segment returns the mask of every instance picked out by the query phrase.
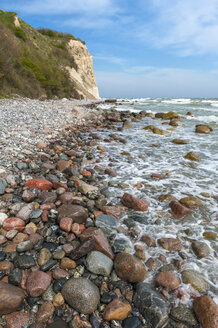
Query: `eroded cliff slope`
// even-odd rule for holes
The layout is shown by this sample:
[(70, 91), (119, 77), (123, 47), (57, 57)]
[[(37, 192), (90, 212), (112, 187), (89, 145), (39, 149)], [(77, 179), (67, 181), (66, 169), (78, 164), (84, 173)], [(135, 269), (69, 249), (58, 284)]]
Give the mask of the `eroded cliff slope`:
[(19, 18), (16, 13), (11, 12), (7, 12), (0, 10), (0, 96), (3, 97), (11, 96), (15, 94), (32, 98), (46, 98), (63, 97), (81, 99), (98, 99), (99, 95), (94, 73), (93, 69), (92, 56), (88, 51), (84, 42), (67, 33), (61, 33), (47, 29), (35, 29)]

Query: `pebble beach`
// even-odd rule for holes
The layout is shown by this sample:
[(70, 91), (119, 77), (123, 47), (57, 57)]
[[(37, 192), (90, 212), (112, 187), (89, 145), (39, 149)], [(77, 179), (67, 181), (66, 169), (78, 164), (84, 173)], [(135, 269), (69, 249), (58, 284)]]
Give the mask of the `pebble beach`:
[(129, 328), (214, 328), (218, 327), (217, 284), (217, 218), (217, 157), (216, 148), (217, 124), (212, 107), (205, 107), (212, 112), (206, 122), (200, 113), (196, 114), (194, 107), (203, 112), (205, 103), (195, 100), (191, 107), (185, 107), (184, 99), (177, 102), (153, 99), (81, 101), (64, 99), (43, 101), (20, 98), (0, 100), (0, 327), (15, 328), (29, 327), (34, 328), (110, 328), (120, 327)]

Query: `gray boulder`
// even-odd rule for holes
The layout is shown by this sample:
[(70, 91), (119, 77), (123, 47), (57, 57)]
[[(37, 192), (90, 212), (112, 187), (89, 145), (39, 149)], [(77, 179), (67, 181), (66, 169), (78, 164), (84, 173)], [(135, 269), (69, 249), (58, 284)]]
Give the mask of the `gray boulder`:
[(148, 324), (151, 328), (160, 328), (164, 326), (164, 325), (168, 320), (168, 315), (170, 310), (169, 308), (169, 304), (163, 296), (153, 289), (151, 288), (149, 284), (145, 283), (138, 283), (136, 286), (136, 292), (134, 296), (134, 305), (138, 308), (140, 312), (146, 320)]

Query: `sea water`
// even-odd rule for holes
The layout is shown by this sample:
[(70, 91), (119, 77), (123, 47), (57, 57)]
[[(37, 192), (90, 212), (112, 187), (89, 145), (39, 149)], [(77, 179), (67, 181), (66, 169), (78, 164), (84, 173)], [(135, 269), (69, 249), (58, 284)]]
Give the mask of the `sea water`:
[[(146, 117), (139, 121), (131, 122), (131, 128), (113, 132), (127, 141), (125, 145), (116, 140), (109, 143), (103, 141), (112, 133), (111, 129), (105, 129), (97, 132), (102, 138), (100, 144), (106, 147), (108, 155), (103, 158), (103, 164), (107, 165), (111, 163), (118, 176), (114, 178), (108, 177), (110, 201), (114, 204), (120, 204), (120, 197), (126, 192), (150, 202), (149, 210), (141, 214), (144, 218), (143, 223), (136, 223), (140, 233), (139, 237), (134, 239), (122, 234), (118, 233), (116, 238), (127, 238), (130, 246), (130, 251), (134, 253), (134, 244), (146, 245), (140, 242), (140, 236), (146, 233), (156, 239), (166, 237), (180, 238), (183, 246), (183, 250), (187, 256), (182, 269), (190, 269), (201, 273), (210, 285), (210, 292), (218, 302), (218, 288), (218, 240), (210, 240), (203, 237), (203, 232), (208, 231), (218, 234), (217, 188), (218, 184), (218, 99), (178, 99), (144, 98), (142, 99), (118, 99), (117, 104), (100, 104), (99, 107), (106, 110), (112, 107), (118, 111), (139, 112), (143, 111), (154, 114), (160, 112), (165, 113), (171, 111), (177, 112), (182, 119), (178, 127), (162, 124), (163, 120), (152, 117)], [(178, 199), (188, 196), (194, 196), (200, 199), (202, 206), (194, 209), (191, 215), (183, 219), (175, 219), (170, 212), (169, 203), (159, 201), (158, 196), (169, 193)], [(166, 255), (168, 263), (174, 258), (181, 259), (178, 253), (168, 251), (158, 246), (146, 248), (146, 258), (153, 257), (158, 258), (159, 254)], [(193, 241), (203, 241), (210, 247), (210, 255), (199, 260), (190, 248)], [(196, 124), (208, 124), (214, 130), (209, 134), (194, 133)], [(201, 158), (200, 162), (195, 162), (196, 165), (190, 165), (191, 162), (183, 157), (190, 151), (197, 153)], [(149, 130), (142, 129), (149, 124), (169, 132), (164, 135), (158, 135)], [(169, 174), (169, 177), (162, 179), (151, 179), (151, 173)], [(179, 145), (171, 142), (176, 138), (186, 140), (189, 144)], [(155, 273), (149, 272), (145, 281), (151, 282)], [(197, 293), (189, 285), (181, 284), (184, 289)], [(125, 226), (126, 213), (118, 223)], [(124, 156), (122, 152), (128, 152), (132, 156)], [(140, 184), (143, 188), (137, 189), (135, 184)], [(119, 187), (125, 183), (125, 190)], [(117, 127), (122, 127), (121, 123), (117, 123)], [(184, 301), (189, 302), (188, 296)], [(191, 111), (191, 115), (186, 114)]]

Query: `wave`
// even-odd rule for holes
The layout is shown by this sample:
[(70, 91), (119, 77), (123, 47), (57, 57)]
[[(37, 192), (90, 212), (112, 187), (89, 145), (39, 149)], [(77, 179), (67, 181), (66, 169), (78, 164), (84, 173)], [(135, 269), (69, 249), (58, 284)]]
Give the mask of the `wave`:
[(188, 116), (187, 115), (187, 119), (194, 119), (200, 121), (206, 122), (209, 123), (209, 122), (212, 123), (212, 122), (214, 123), (218, 123), (218, 116), (212, 115), (208, 115), (210, 116), (197, 116), (193, 118), (194, 117)]
[(194, 100), (187, 98), (188, 99), (184, 98), (179, 98), (177, 99), (178, 98), (174, 99), (164, 100), (160, 101), (163, 103), (174, 104), (189, 104)]

